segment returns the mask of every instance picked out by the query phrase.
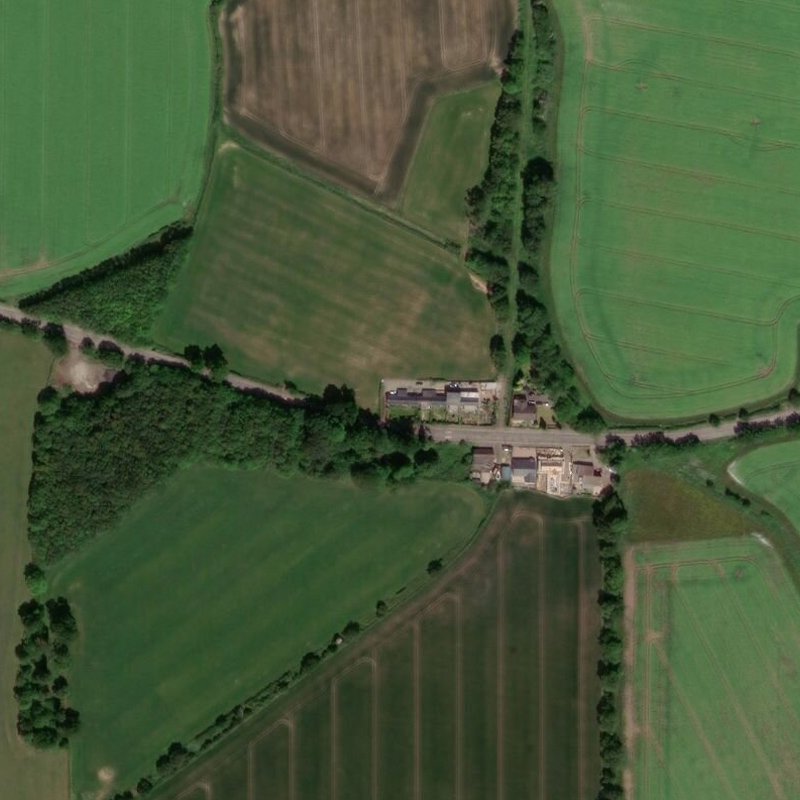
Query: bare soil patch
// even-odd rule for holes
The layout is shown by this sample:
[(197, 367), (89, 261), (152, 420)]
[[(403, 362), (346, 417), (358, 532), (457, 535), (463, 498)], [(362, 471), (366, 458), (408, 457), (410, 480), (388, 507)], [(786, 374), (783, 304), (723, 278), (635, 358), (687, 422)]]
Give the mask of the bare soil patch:
[(78, 350), (73, 349), (56, 364), (53, 377), (53, 381), (56, 387), (60, 388), (65, 386), (69, 386), (79, 393), (92, 393), (97, 390), (101, 383), (109, 381), (114, 375), (114, 371), (109, 369), (102, 364), (87, 358)]
[(244, 0), (224, 15), (222, 22), (226, 70), (225, 108), (227, 120), (260, 143), (320, 168), (330, 176), (355, 188), (388, 196), (397, 191), (433, 97), (442, 91), (451, 91), (493, 76), (493, 67), (503, 58), (513, 23), (513, 4), (508, 0), (367, 0), (317, 0), (299, 3), (295, 0)]

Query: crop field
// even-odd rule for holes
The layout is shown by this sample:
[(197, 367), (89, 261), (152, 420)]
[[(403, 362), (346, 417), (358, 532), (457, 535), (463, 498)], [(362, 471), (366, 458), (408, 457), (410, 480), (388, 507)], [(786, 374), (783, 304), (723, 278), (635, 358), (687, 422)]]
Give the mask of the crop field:
[(758, 448), (749, 452), (731, 465), (730, 472), (746, 489), (766, 499), (787, 517), (797, 531), (800, 532), (800, 491), (800, 441), (790, 441)]
[(490, 132), (500, 89), (495, 82), (484, 86), (440, 97), (433, 106), (423, 129), (418, 147), (410, 166), (400, 205), (404, 216), (438, 234), (459, 242), (465, 239), (467, 227), (465, 195), (467, 190), (480, 181), (486, 166)]
[(452, 559), (468, 542), (489, 510), (486, 496), (470, 486), (432, 482), (398, 490), (359, 489), (346, 482), (196, 466), (178, 474), (137, 504), (117, 528), (59, 566), (53, 587), (70, 598), (81, 628), (81, 646), (71, 675), (72, 699), (82, 715), (82, 730), (71, 743), (73, 792), (77, 795), (99, 789), (98, 774), (113, 775), (116, 788), (126, 788), (153, 769), (156, 758), (175, 740), (185, 741), (288, 670), (296, 668), (305, 652), (321, 649), (350, 620), (373, 620), (376, 601), (427, 581), (426, 566), (432, 558)]
[(703, 798), (710, 800), (745, 797), (761, 800), (796, 797), (800, 779), (800, 768), (796, 756), (800, 742), (800, 598), (772, 547), (751, 537), (745, 538), (635, 548), (630, 583), (635, 584), (635, 597), (628, 591), (626, 601), (633, 604), (635, 619), (634, 709), (628, 733), (633, 746), (636, 800)]
[(458, 257), (421, 236), (279, 166), (232, 145), (218, 153), (193, 247), (156, 326), (156, 338), (167, 346), (180, 349), (189, 342), (219, 342), (234, 369), (255, 377), (278, 382), (288, 378), (304, 389), (319, 391), (330, 382), (353, 386), (361, 404), (376, 407), (379, 382), (383, 376), (455, 376), (477, 378), (494, 374), (487, 345), (495, 326), (485, 296), (474, 289)]
[(211, 37), (209, 27), (209, 0), (85, 0), (63, 3), (46, 0), (0, 0), (0, 176), (0, 294), (6, 298), (28, 293), (124, 251), (157, 230), (189, 214), (197, 200), (205, 169), (205, 152), (211, 100)]
[(597, 615), (598, 565), (588, 503), (563, 504), (542, 498), (510, 494), (503, 497), (479, 544), (434, 588), (347, 649), (285, 697), (278, 706), (257, 715), (153, 796), (161, 800), (244, 800), (250, 796), (275, 800), (456, 798), (482, 800), (489, 798), (595, 798), (599, 773), (598, 740), (594, 709), (599, 690), (595, 679)]
[(4, 365), (0, 378), (0, 540), (0, 681), (0, 772), (5, 794), (13, 787), (13, 800), (66, 800), (69, 791), (66, 754), (37, 752), (23, 743), (16, 735), (16, 704), (11, 698), (18, 663), (12, 649), (23, 633), (16, 614), (17, 607), (29, 596), (23, 581), (23, 567), (30, 557), (26, 534), (27, 487), (30, 478), (32, 428), (38, 392), (46, 385), (52, 358), (45, 346), (13, 332), (0, 331), (0, 364)]
[(315, 3), (298, 3), (294, 0), (238, 0), (225, 15), (223, 24), (227, 65), (226, 110), (232, 122), (255, 140), (310, 163), (341, 181), (385, 196), (397, 191), (431, 101), (439, 92), (456, 89), (493, 76), (492, 69), (503, 59), (513, 23), (513, 6), (510, 0), (405, 0), (388, 4), (377, 0), (319, 0)]
[(800, 287), (796, 258), (800, 238), (796, 223), (800, 170), (800, 103), (797, 98), (796, 77), (800, 53), (800, 7), (790, 3), (709, 0), (700, 7), (685, 0), (671, 3), (625, 0), (607, 6), (596, 0), (556, 0), (567, 48), (560, 103), (558, 160), (560, 192), (553, 238), (551, 280), (557, 316), (576, 366), (601, 406), (614, 416), (634, 420), (690, 418), (756, 404), (786, 391), (796, 378)]

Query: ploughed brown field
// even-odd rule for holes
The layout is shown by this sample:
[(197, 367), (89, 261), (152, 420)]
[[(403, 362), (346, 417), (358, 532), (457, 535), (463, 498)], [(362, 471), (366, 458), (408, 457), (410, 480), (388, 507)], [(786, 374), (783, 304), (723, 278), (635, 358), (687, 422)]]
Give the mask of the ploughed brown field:
[(226, 66), (226, 113), (230, 122), (262, 144), (312, 163), (340, 181), (386, 196), (396, 192), (417, 140), (426, 112), (436, 95), (488, 78), (502, 61), (513, 24), (511, 0), (257, 0), (243, 0), (224, 15), (222, 21)]

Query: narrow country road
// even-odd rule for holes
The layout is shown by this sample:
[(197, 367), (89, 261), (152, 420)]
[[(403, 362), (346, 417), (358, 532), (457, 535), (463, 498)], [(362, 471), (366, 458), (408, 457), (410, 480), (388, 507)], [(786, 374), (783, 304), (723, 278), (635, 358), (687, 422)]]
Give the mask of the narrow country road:
[[(126, 356), (133, 354), (139, 355), (149, 362), (155, 362), (169, 365), (189, 367), (189, 361), (178, 355), (126, 344), (109, 335), (98, 334), (72, 324), (64, 324), (63, 328), (68, 342), (75, 348), (79, 347), (82, 341), (88, 337), (96, 344), (102, 341), (109, 341), (118, 346)], [(286, 401), (296, 401), (303, 398), (302, 393), (289, 391), (285, 387), (275, 386), (234, 374), (229, 372), (224, 381), (237, 389), (260, 391)], [(0, 303), (0, 315), (19, 322), (25, 319), (31, 319), (43, 325), (50, 321), (34, 315), (13, 306)]]
[[(675, 429), (652, 428), (609, 430), (598, 435), (582, 433), (568, 429), (557, 429), (541, 430), (537, 428), (526, 428), (503, 426), (481, 426), (434, 424), (426, 426), (434, 441), (463, 441), (476, 446), (496, 446), (507, 445), (528, 447), (592, 447), (603, 443), (607, 435), (619, 436), (629, 444), (635, 436), (661, 431), (673, 439), (689, 434), (695, 434), (701, 441), (711, 441), (733, 437), (738, 420), (728, 420), (715, 427), (707, 423)], [(754, 422), (772, 419), (782, 415), (778, 410), (752, 416), (748, 419)]]
[[(704, 442), (733, 437), (737, 420), (728, 420), (715, 427), (705, 422), (679, 429), (667, 429), (651, 428), (610, 430), (597, 435), (578, 432), (570, 429), (547, 429), (511, 427), (506, 425), (482, 426), (431, 424), (426, 426), (434, 441), (466, 442), (475, 446), (560, 447), (585, 447), (589, 449), (604, 442), (606, 435), (617, 435), (630, 444), (634, 436), (661, 430), (673, 439), (693, 432)], [(96, 344), (102, 341), (110, 341), (117, 345), (125, 355), (138, 354), (148, 361), (179, 366), (189, 366), (189, 362), (181, 356), (156, 350), (128, 345), (108, 335), (101, 335), (72, 324), (63, 325), (68, 342), (76, 349), (87, 336)], [(226, 383), (238, 389), (260, 391), (286, 401), (295, 401), (303, 399), (302, 393), (230, 373), (225, 379)], [(0, 303), (0, 315), (18, 322), (28, 318), (42, 325), (50, 321), (9, 305)], [(773, 411), (749, 417), (750, 421), (762, 421), (780, 416), (781, 412)]]

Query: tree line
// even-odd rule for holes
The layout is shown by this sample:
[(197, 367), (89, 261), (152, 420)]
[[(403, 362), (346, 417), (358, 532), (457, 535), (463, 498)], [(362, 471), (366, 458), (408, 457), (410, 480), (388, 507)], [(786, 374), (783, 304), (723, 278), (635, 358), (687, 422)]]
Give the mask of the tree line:
[(596, 532), (602, 570), (602, 583), (598, 598), (602, 622), (599, 636), (600, 654), (597, 670), (601, 685), (601, 695), (596, 708), (600, 739), (601, 777), (597, 800), (621, 800), (624, 795), (622, 781), (622, 766), (624, 755), (622, 735), (621, 694), (624, 623), (624, 602), (623, 593), (624, 579), (621, 552), (621, 541), (627, 519), (627, 512), (617, 492), (610, 488), (593, 504), (593, 522)]
[(61, 394), (50, 386), (40, 393), (33, 434), (33, 466), (28, 505), (29, 536), (37, 557), (46, 563), (55, 561), (112, 526), (123, 512), (145, 492), (180, 468), (196, 463), (215, 464), (235, 468), (274, 468), (285, 474), (300, 473), (330, 477), (349, 475), (362, 486), (398, 484), (419, 478), (457, 480), (468, 479), (470, 450), (464, 445), (434, 444), (420, 438), (411, 420), (381, 421), (376, 414), (358, 407), (351, 389), (329, 385), (321, 396), (312, 396), (299, 403), (288, 403), (256, 391), (241, 391), (185, 368), (146, 362), (131, 355), (111, 383), (103, 384), (95, 394)]
[[(493, 124), (491, 129), (487, 165), (480, 183), (468, 190), (466, 198), (469, 232), (466, 262), (468, 269), (486, 282), (489, 301), (500, 325), (508, 320), (510, 299), (508, 295), (516, 209), (522, 112), (521, 94), (524, 69), (524, 39), (522, 31), (516, 30), (512, 36), (501, 79), (501, 93), (496, 106)], [(505, 346), (502, 336), (496, 335), (490, 343), (491, 355), (500, 369), (505, 356)]]
[(553, 93), (556, 76), (556, 32), (547, 4), (533, 0), (531, 8), (534, 37), (534, 58), (528, 71), (532, 96), (532, 112), (531, 125), (534, 154), (522, 168), (522, 217), (520, 235), (524, 257), (518, 262), (517, 329), (513, 342), (513, 354), (518, 371), (530, 374), (531, 382), (550, 396), (558, 419), (576, 429), (591, 431), (602, 430), (605, 426), (603, 418), (587, 397), (559, 340), (557, 328), (543, 299), (545, 294), (540, 275), (547, 267), (546, 261), (547, 233), (552, 224), (556, 179), (549, 128), (554, 114)]
[[(489, 300), (500, 326), (508, 321), (512, 302), (516, 304), (517, 320), (509, 355), (505, 338), (497, 332), (490, 341), (490, 354), (497, 369), (501, 370), (511, 354), (516, 368), (515, 381), (528, 374), (537, 388), (551, 396), (558, 419), (580, 430), (602, 430), (605, 422), (585, 394), (558, 339), (558, 333), (543, 299), (545, 293), (540, 276), (545, 264), (546, 235), (551, 224), (556, 183), (548, 126), (553, 112), (553, 87), (556, 76), (556, 34), (547, 6), (536, 0), (531, 5), (534, 40), (532, 62), (527, 64), (525, 34), (519, 30), (514, 33), (504, 65), (499, 98), (490, 137), (488, 163), (481, 183), (467, 191), (467, 206), (470, 229), (466, 259), (467, 268), (486, 282)], [(520, 238), (523, 256), (516, 262), (518, 285), (515, 296), (509, 296), (514, 242), (514, 223), (518, 210), (518, 188), (521, 182), (522, 200)], [(523, 93), (531, 94), (531, 149), (535, 154), (522, 164), (520, 147), (523, 124)]]

